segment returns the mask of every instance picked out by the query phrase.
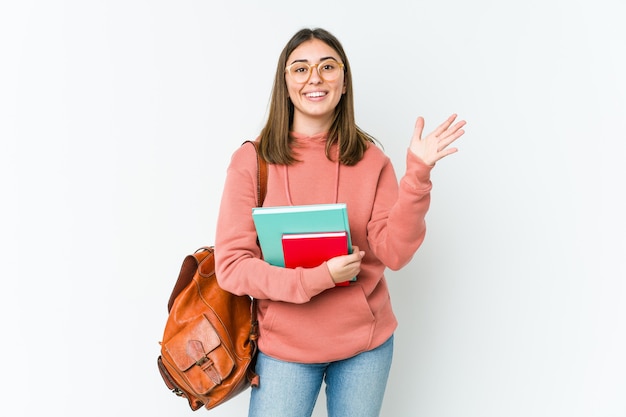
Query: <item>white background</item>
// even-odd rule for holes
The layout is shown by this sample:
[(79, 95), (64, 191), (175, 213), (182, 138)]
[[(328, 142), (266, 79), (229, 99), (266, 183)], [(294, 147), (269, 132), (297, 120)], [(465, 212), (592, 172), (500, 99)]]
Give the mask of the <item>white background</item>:
[[(626, 101), (623, 6), (618, 0), (432, 1), (236, 1), (5, 1), (0, 8), (0, 135), (2, 270), (2, 405), (13, 416), (52, 414), (173, 416), (193, 415), (185, 401), (168, 392), (155, 366), (170, 292), (184, 256), (199, 246), (212, 243), (221, 187), (230, 155), (246, 139), (254, 139), (264, 122), (278, 54), (290, 36), (302, 27), (324, 26), (342, 40), (353, 68), (357, 118), (362, 127), (380, 139), (400, 176), (415, 117), (424, 115), (428, 131), (454, 111), (468, 121), (467, 133), (458, 143), (459, 153), (440, 162), (432, 173), (434, 186), (426, 241), (409, 266), (388, 276), (400, 326), (396, 335), (396, 353), (382, 415), (388, 417), (555, 417), (624, 417), (626, 413), (626, 234), (624, 180)], [(248, 392), (209, 413), (213, 416), (246, 415)], [(314, 416), (326, 415), (320, 403)]]

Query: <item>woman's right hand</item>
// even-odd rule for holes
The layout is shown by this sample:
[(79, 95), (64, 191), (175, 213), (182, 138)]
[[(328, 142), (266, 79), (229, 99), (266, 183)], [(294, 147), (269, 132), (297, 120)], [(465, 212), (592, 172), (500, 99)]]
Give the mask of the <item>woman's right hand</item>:
[(357, 276), (360, 271), (361, 261), (364, 256), (365, 252), (359, 250), (358, 246), (353, 246), (353, 250), (352, 254), (339, 256), (330, 259), (326, 263), (332, 278), (335, 283), (339, 283), (351, 280), (353, 277)]

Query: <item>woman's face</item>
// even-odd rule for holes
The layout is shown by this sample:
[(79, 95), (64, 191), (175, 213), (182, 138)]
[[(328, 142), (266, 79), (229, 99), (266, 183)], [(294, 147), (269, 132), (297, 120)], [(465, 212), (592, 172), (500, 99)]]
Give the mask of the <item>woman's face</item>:
[[(329, 81), (322, 78), (316, 68), (311, 68), (309, 80), (298, 82), (286, 71), (285, 76), (286, 84), (289, 96), (294, 106), (294, 116), (292, 130), (297, 131), (303, 131), (299, 126), (327, 124), (326, 129), (330, 128), (335, 108), (345, 92), (344, 82), (345, 78), (344, 70), (340, 70), (340, 74), (336, 79)], [(332, 57), (338, 64), (342, 64), (338, 53), (328, 45), (319, 39), (312, 39), (301, 44), (290, 54), (287, 60), (287, 66), (294, 63), (303, 62), (313, 66)]]

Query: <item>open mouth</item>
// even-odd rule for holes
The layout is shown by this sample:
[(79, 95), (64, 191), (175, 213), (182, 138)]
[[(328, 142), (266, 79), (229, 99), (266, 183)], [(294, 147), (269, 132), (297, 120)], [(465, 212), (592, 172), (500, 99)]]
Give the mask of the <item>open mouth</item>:
[(326, 96), (328, 94), (325, 92), (320, 92), (319, 91), (315, 92), (305, 93), (305, 97), (310, 98), (317, 98)]

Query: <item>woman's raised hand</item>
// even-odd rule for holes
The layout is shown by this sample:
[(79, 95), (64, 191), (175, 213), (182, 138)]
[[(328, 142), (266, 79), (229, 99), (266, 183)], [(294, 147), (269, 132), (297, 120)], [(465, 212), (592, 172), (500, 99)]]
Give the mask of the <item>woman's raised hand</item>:
[(447, 120), (440, 125), (432, 132), (422, 139), (424, 124), (424, 120), (421, 116), (417, 118), (409, 149), (425, 163), (430, 166), (434, 166), (437, 161), (453, 153), (457, 152), (457, 148), (447, 147), (466, 132), (461, 128), (467, 123), (464, 121), (460, 121), (452, 125), (457, 118), (457, 114), (452, 114)]

